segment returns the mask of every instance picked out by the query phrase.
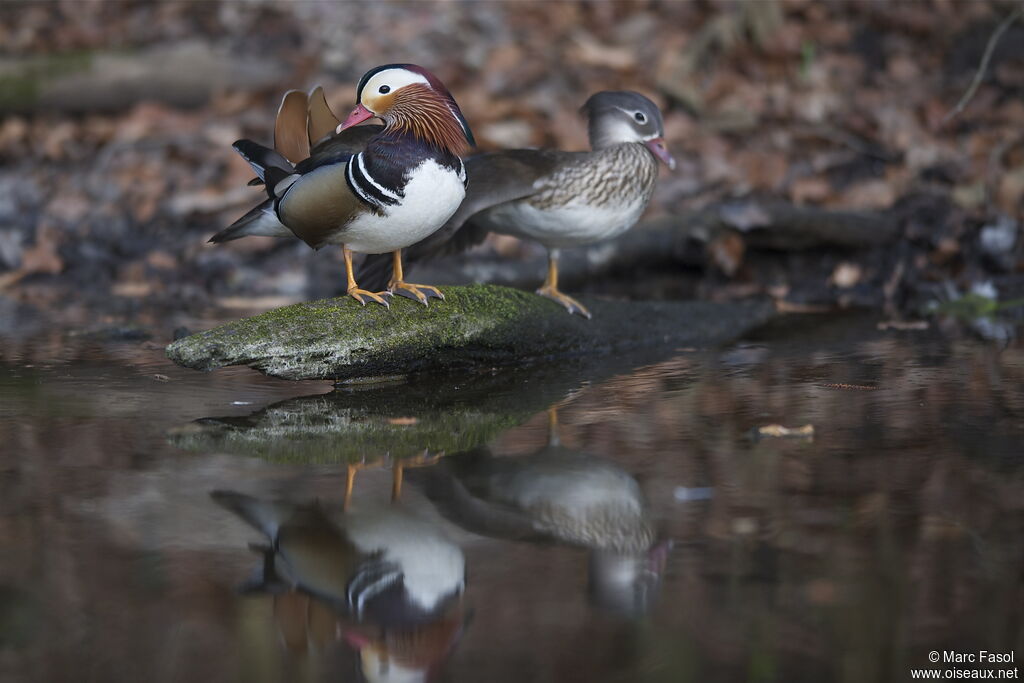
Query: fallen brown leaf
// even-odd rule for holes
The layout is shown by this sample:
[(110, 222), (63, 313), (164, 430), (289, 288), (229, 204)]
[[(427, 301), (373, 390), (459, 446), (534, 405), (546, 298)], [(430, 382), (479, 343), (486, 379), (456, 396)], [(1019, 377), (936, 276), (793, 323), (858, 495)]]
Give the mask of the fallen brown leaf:
[(794, 428), (790, 428), (777, 424), (772, 424), (757, 428), (756, 435), (761, 438), (765, 437), (784, 438), (801, 438), (812, 439), (815, 432), (813, 425), (809, 424)]

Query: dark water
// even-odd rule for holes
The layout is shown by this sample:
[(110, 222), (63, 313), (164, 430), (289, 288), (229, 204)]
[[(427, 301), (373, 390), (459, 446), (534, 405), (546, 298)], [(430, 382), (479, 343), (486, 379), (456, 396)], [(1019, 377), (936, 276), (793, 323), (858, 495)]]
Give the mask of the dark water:
[[(331, 392), (330, 384), (270, 381), (242, 368), (203, 375), (169, 366), (154, 343), (105, 343), (58, 336), (5, 345), (0, 379), (0, 679), (16, 681), (452, 680), (465, 681), (905, 681), (933, 650), (1024, 652), (1024, 350), (940, 339), (930, 333), (876, 332), (869, 321), (816, 321), (804, 331), (791, 324), (725, 350), (508, 371)], [(757, 427), (813, 427), (813, 437), (756, 438)], [(245, 515), (274, 539), (241, 520)]]

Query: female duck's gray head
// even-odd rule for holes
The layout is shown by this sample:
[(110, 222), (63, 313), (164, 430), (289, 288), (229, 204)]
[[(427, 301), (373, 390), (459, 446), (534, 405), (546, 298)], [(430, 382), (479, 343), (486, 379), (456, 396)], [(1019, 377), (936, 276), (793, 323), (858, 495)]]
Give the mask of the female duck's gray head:
[(601, 149), (624, 143), (642, 143), (672, 170), (675, 166), (675, 161), (665, 146), (663, 120), (660, 110), (650, 99), (638, 93), (630, 91), (602, 91), (591, 96), (580, 110), (588, 119), (588, 132), (592, 149)]
[(657, 543), (646, 551), (630, 553), (605, 550), (595, 550), (590, 554), (588, 576), (589, 597), (592, 604), (622, 615), (637, 617), (646, 614), (652, 607), (657, 598), (668, 555), (673, 544), (668, 540)]

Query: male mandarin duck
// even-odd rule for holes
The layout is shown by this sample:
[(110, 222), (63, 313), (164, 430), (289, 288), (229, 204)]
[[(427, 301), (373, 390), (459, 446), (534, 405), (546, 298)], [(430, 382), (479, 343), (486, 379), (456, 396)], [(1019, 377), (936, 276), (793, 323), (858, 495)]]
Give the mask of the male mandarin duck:
[[(558, 261), (560, 248), (585, 245), (618, 236), (633, 226), (646, 208), (655, 187), (658, 159), (674, 170), (675, 161), (665, 146), (662, 116), (656, 104), (641, 94), (628, 91), (603, 91), (592, 95), (580, 110), (588, 118), (589, 152), (546, 150), (512, 150), (476, 155), (465, 160), (470, 183), (463, 204), (442, 229), (407, 251), (409, 262), (458, 251), (480, 243), (490, 231), (535, 240), (548, 248), (549, 262), (547, 277), (537, 293), (563, 305), (569, 312), (591, 317), (586, 307), (558, 290)], [(381, 258), (367, 257), (360, 275), (368, 281), (382, 281), (389, 265)]]
[[(347, 275), (347, 293), (362, 304), (372, 301), (388, 306), (386, 295), (399, 294), (426, 304), (430, 297), (445, 298), (436, 287), (404, 282), (400, 250), (430, 236), (452, 216), (465, 196), (466, 172), (459, 153), (465, 145), (474, 145), (472, 133), (452, 95), (436, 77), (415, 64), (388, 64), (368, 71), (357, 84), (357, 106), (336, 129), (337, 137), (329, 136), (333, 118), (318, 88), (308, 98), (298, 91), (289, 92), (283, 101), (275, 129), (275, 150), (245, 139), (236, 142), (233, 147), (251, 165), (267, 188), (268, 199), (210, 240), (218, 243), (250, 235), (282, 235), (292, 233), (316, 249), (332, 243), (342, 245)], [(382, 254), (391, 252), (393, 273), (385, 291), (376, 293), (358, 287), (353, 272), (352, 253)], [(384, 121), (382, 127), (359, 133), (351, 127), (375, 117)]]
[(428, 623), (438, 618), (461, 599), (465, 586), (465, 558), (460, 548), (449, 540), (438, 527), (395, 505), (368, 506), (334, 517), (317, 503), (301, 504), (263, 500), (234, 491), (213, 491), (212, 498), (265, 536), (270, 545), (260, 549), (266, 553), (263, 573), (248, 587), (268, 590), (273, 582), (315, 597), (355, 622), (394, 627)]

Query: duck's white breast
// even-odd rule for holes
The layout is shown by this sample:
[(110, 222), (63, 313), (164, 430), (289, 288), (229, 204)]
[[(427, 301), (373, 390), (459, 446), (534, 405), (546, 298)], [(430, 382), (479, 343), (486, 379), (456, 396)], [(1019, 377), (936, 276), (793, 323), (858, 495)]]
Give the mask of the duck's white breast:
[(583, 518), (603, 507), (615, 507), (640, 515), (643, 510), (642, 496), (638, 483), (623, 471), (594, 461), (586, 467), (576, 464), (570, 466), (529, 468), (507, 480), (505, 493), (518, 506), (524, 509), (555, 506), (563, 509), (571, 516)]
[(511, 202), (489, 210), (483, 219), (492, 231), (522, 237), (529, 237), (549, 247), (567, 247), (584, 245), (618, 236), (634, 225), (646, 207), (646, 201), (639, 199), (626, 203), (611, 203), (597, 206), (583, 202), (573, 202), (558, 206), (539, 208), (526, 201)]
[(431, 610), (443, 599), (460, 590), (465, 581), (465, 559), (461, 550), (433, 525), (410, 514), (396, 509), (384, 512), (377, 510), (349, 513), (346, 517), (346, 531), (349, 538), (362, 553), (382, 552), (384, 560), (395, 563), (400, 567), (408, 596), (423, 609)]
[(407, 247), (424, 239), (441, 227), (455, 212), (465, 196), (465, 187), (457, 172), (442, 166), (432, 159), (428, 159), (411, 171), (404, 192), (404, 198), (396, 205), (389, 207), (384, 215), (365, 213), (351, 222), (339, 236), (339, 240), (357, 253), (386, 253)]

